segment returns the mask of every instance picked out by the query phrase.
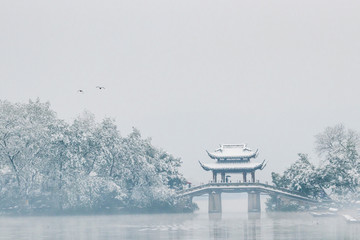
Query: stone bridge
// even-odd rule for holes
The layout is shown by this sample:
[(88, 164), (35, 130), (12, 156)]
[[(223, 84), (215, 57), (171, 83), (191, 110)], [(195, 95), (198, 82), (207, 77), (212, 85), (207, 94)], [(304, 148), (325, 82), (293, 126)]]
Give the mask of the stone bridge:
[(200, 185), (195, 187), (189, 188), (178, 193), (178, 197), (191, 197), (200, 196), (205, 194), (209, 194), (209, 213), (222, 212), (221, 199), (221, 193), (237, 193), (248, 192), (248, 212), (257, 212), (261, 211), (260, 202), (260, 194), (276, 196), (282, 199), (292, 200), (299, 202), (303, 204), (315, 204), (319, 202), (314, 199), (308, 197), (296, 192), (266, 184), (257, 182), (258, 183), (250, 182), (228, 183), (221, 182), (223, 183), (211, 183)]

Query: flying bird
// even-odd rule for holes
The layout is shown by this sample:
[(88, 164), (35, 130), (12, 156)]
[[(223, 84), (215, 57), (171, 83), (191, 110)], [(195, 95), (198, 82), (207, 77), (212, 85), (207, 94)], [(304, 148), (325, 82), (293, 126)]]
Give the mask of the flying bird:
[(84, 91), (80, 89), (80, 90), (77, 91), (80, 93), (84, 93)]
[(95, 87), (101, 90), (106, 88), (104, 87), (100, 86), (97, 86)]

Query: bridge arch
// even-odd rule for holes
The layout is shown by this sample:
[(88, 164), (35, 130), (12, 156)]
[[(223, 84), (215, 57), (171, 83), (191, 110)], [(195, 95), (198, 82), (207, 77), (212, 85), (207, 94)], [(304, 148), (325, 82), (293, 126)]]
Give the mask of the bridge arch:
[(221, 193), (241, 193), (246, 192), (248, 195), (248, 212), (261, 212), (260, 201), (260, 194), (270, 195), (274, 195), (291, 200), (295, 200), (304, 204), (314, 204), (318, 203), (318, 201), (303, 195), (297, 192), (291, 191), (287, 189), (280, 188), (270, 185), (262, 183), (209, 183), (198, 186), (184, 190), (178, 193), (178, 197), (193, 197), (208, 194), (209, 198), (209, 213), (221, 212), (222, 208)]

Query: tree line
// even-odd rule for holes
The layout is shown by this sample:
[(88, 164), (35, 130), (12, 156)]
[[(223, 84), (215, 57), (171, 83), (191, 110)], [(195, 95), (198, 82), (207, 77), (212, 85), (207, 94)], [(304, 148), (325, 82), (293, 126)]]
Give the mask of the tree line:
[[(298, 158), (290, 167), (285, 170), (283, 174), (276, 173), (272, 172), (272, 180), (275, 186), (285, 188), (296, 191), (319, 200), (324, 199), (330, 199), (340, 204), (349, 204), (354, 203), (360, 199), (360, 164), (359, 149), (360, 137), (359, 133), (351, 129), (346, 129), (344, 125), (339, 124), (332, 127), (328, 127), (322, 132), (315, 136), (315, 149), (319, 159), (318, 164), (313, 164), (310, 160), (308, 154), (298, 153)], [(269, 209), (277, 210), (278, 206), (274, 203), (279, 200), (272, 196), (267, 203)], [(296, 210), (299, 206), (295, 204), (291, 206), (285, 204), (280, 207), (283, 208)]]
[(107, 118), (97, 123), (92, 113), (85, 113), (70, 123), (58, 118), (48, 102), (44, 103), (31, 100), (27, 103), (13, 103), (6, 101), (0, 101), (0, 212), (12, 211), (16, 212), (37, 211), (71, 212), (76, 211), (102, 211), (118, 209), (135, 210), (161, 210), (174, 211), (191, 210), (193, 206), (188, 202), (180, 202), (175, 196), (175, 192), (182, 189), (187, 181), (179, 171), (181, 160), (163, 150), (153, 146), (150, 139), (143, 139), (139, 131), (135, 128), (127, 137), (122, 137), (113, 119)]

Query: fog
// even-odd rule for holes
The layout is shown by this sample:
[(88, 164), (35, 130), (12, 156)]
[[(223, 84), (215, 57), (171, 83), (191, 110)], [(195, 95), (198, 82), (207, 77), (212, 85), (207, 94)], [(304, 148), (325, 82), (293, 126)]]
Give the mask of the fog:
[[(133, 126), (139, 128), (144, 136), (151, 137), (156, 145), (183, 159), (183, 172), (190, 181), (196, 183), (210, 179), (210, 174), (202, 172), (197, 160), (208, 160), (204, 149), (212, 150), (222, 143), (248, 143), (249, 147), (260, 150), (259, 160), (267, 159), (269, 163), (260, 175), (260, 179), (269, 180), (271, 171), (282, 171), (296, 159), (298, 152), (310, 153), (315, 162), (317, 157), (313, 152), (313, 136), (328, 126), (340, 123), (354, 129), (360, 129), (358, 103), (360, 50), (359, 15), (360, 5), (358, 1), (228, 1), (224, 2), (214, 1), (67, 1), (53, 2), (38, 0), (34, 1), (1, 1), (0, 6), (0, 60), (1, 98), (16, 102), (25, 102), (38, 97), (43, 101), (49, 101), (59, 117), (70, 121), (87, 109), (101, 119), (106, 116), (115, 118), (123, 135), (127, 135)], [(106, 88), (103, 92), (95, 88), (99, 85)], [(77, 93), (79, 89), (85, 90), (83, 94)]]

